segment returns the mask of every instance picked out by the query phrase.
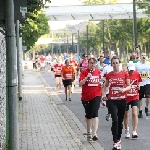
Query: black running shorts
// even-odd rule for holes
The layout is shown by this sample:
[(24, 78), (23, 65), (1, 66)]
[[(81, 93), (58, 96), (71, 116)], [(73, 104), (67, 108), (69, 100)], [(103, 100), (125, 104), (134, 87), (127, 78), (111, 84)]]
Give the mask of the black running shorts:
[(130, 110), (129, 109), (129, 105), (131, 105), (131, 109), (133, 106), (137, 106), (138, 108), (138, 101), (140, 100), (134, 100), (126, 104), (126, 111)]
[(140, 86), (139, 95), (139, 100), (141, 100), (143, 98), (150, 98), (150, 84), (147, 84), (143, 86)]
[(72, 79), (66, 79), (68, 80), (63, 80), (63, 84), (65, 88), (66, 87), (70, 85), (72, 86)]

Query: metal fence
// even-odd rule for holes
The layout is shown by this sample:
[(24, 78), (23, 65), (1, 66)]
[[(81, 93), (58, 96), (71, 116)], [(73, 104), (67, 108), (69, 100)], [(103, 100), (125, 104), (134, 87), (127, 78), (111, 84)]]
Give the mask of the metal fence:
[(6, 133), (6, 49), (5, 40), (4, 31), (1, 27), (0, 30), (0, 150), (3, 150), (5, 145)]

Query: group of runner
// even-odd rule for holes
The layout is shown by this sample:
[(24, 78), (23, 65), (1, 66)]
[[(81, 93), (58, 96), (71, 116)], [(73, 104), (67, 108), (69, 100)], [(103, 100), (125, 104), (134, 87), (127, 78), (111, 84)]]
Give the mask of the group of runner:
[[(106, 55), (105, 59), (103, 52), (98, 59), (90, 57), (85, 54), (82, 55), (82, 59), (77, 61), (72, 57), (66, 57), (63, 62), (60, 59), (52, 58), (49, 63), (49, 67), (51, 67), (51, 71), (56, 79), (56, 88), (62, 92), (62, 82), (65, 88), (66, 102), (67, 100), (71, 101), (71, 95), (74, 91), (75, 82), (75, 78), (79, 75), (79, 85), (82, 89), (81, 96), (81, 100), (85, 110), (85, 118), (87, 126), (87, 133), (86, 133), (88, 141), (97, 141), (98, 139), (97, 133), (98, 127), (98, 112), (100, 105), (100, 103), (108, 108), (108, 112), (106, 115), (106, 120), (109, 121), (112, 117), (112, 127), (111, 129), (113, 137), (113, 150), (121, 149), (121, 137), (123, 126), (123, 122), (125, 129), (125, 138), (130, 138), (129, 125), (129, 107), (131, 104), (132, 112), (132, 138), (138, 138), (137, 130), (138, 118), (143, 118), (142, 107), (142, 99), (146, 97), (146, 103), (145, 110), (146, 116), (150, 116), (148, 108), (150, 100), (150, 63), (146, 59), (146, 55), (143, 51), (141, 54), (137, 53), (137, 48), (135, 48), (135, 51), (129, 61), (125, 67), (123, 67), (119, 58), (115, 55), (113, 51), (106, 51)], [(137, 110), (139, 110), (139, 114), (137, 114)]]

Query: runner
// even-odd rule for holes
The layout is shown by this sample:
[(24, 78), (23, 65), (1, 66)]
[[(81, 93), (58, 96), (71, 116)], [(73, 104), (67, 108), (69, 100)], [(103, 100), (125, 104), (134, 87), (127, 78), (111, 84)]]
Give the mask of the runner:
[(58, 59), (56, 64), (54, 66), (55, 75), (56, 83), (56, 91), (59, 87), (59, 91), (61, 94), (62, 90), (61, 92), (62, 84), (62, 78), (61, 73), (63, 65), (62, 65), (60, 60)]
[(72, 85), (71, 92), (74, 93), (75, 81), (76, 83), (75, 75), (77, 67), (77, 64), (72, 55), (70, 58), (70, 66), (72, 66), (73, 67), (75, 72), (74, 73), (74, 77), (72, 81)]
[(78, 66), (78, 70), (79, 68), (81, 73), (84, 69), (88, 68), (88, 56), (85, 54), (83, 54), (82, 57), (82, 59)]
[(111, 51), (110, 50), (106, 50), (106, 55), (104, 59), (104, 64), (109, 65), (111, 64), (111, 57), (110, 59)]
[[(105, 63), (104, 65), (104, 58), (103, 54), (101, 54), (98, 60), (97, 67), (100, 71), (101, 72), (101, 76), (103, 76), (102, 73), (103, 70), (106, 65)], [(106, 102), (102, 100), (101, 99), (101, 104), (104, 106), (106, 106)], [(103, 89), (103, 85), (105, 80), (101, 80), (101, 83)]]
[(46, 55), (47, 66), (48, 64), (48, 72), (50, 72), (50, 64), (52, 60), (52, 57), (49, 53), (47, 57)]
[[(107, 65), (104, 67), (102, 72), (101, 75), (103, 78), (102, 78), (105, 82), (106, 76), (109, 72), (113, 71), (113, 68), (111, 64), (109, 65)], [(105, 117), (107, 122), (108, 121), (109, 121), (111, 117), (111, 116), (108, 106), (108, 101), (106, 101), (106, 107), (108, 108), (108, 112)], [(104, 91), (108, 91), (106, 92), (106, 96), (108, 99), (109, 88), (106, 88), (104, 85)], [(119, 67), (120, 72), (122, 69), (122, 65), (120, 62)], [(113, 54), (108, 57), (111, 59), (112, 59), (114, 55), (114, 53), (111, 53)], [(104, 103), (102, 100), (101, 104), (103, 102)]]
[(56, 58), (52, 58), (51, 62), (50, 63), (52, 76), (54, 77), (55, 75), (54, 66), (56, 63)]
[(142, 98), (146, 97), (144, 98), (146, 98), (146, 105), (145, 110), (146, 116), (150, 116), (150, 111), (149, 113), (148, 108), (150, 101), (150, 62), (146, 61), (146, 55), (143, 51), (143, 53), (141, 53), (141, 58), (140, 56), (141, 60), (140, 61), (136, 63), (136, 69), (141, 75), (142, 81), (140, 85), (139, 96), (140, 94), (139, 98), (140, 102), (139, 100), (139, 113), (138, 118), (143, 118), (142, 109)]
[[(99, 119), (98, 121), (98, 112), (100, 105), (101, 97), (102, 89), (101, 91), (100, 78), (100, 72), (96, 67), (96, 59), (94, 58), (90, 58), (88, 61), (88, 68), (82, 71), (80, 75), (79, 82), (79, 86), (82, 86), (82, 90), (81, 97), (82, 103), (85, 109), (85, 118), (87, 126), (87, 140), (89, 141), (94, 140), (92, 141), (97, 141), (98, 139), (97, 132)], [(92, 135), (93, 132), (93, 137)]]
[(42, 55), (41, 54), (40, 61), (40, 72), (41, 70), (44, 74), (45, 66), (45, 57)]
[[(62, 75), (63, 83), (65, 88), (66, 102), (67, 100), (68, 95), (69, 97), (69, 101), (71, 101), (71, 91), (72, 81), (74, 78), (74, 72), (75, 72), (73, 67), (69, 65), (70, 63), (69, 59), (66, 59), (65, 62), (65, 66), (62, 67)], [(67, 91), (68, 88), (68, 93)]]
[(101, 54), (98, 60), (99, 60), (97, 64), (97, 68), (102, 72), (104, 67), (107, 65), (105, 64), (104, 63), (104, 56)]
[(128, 63), (127, 65), (127, 69), (129, 74), (129, 78), (131, 83), (131, 90), (127, 92), (127, 99), (126, 110), (124, 118), (125, 134), (125, 138), (130, 138), (129, 128), (128, 123), (129, 125), (129, 105), (131, 105), (132, 111), (132, 125), (133, 129), (132, 138), (137, 138), (138, 136), (137, 131), (136, 133), (138, 123), (138, 119), (137, 110), (139, 98), (139, 94), (138, 91), (140, 88), (140, 82), (142, 82), (142, 80), (140, 74), (136, 71), (135, 70), (135, 64), (133, 63)]
[[(113, 68), (113, 71), (109, 72), (106, 76), (106, 80), (105, 85), (107, 87), (109, 87), (108, 103), (108, 107), (111, 114), (112, 120), (112, 127), (111, 129), (113, 137), (114, 144), (113, 145), (113, 150), (116, 150), (121, 149), (121, 138), (123, 123), (122, 125), (123, 121), (126, 107), (126, 91), (130, 90), (131, 89), (129, 77), (128, 73), (124, 71), (120, 71), (119, 67), (120, 65), (120, 61), (119, 57), (115, 56), (111, 59), (111, 64)], [(103, 99), (107, 99), (106, 96), (106, 91), (104, 91), (103, 95)]]

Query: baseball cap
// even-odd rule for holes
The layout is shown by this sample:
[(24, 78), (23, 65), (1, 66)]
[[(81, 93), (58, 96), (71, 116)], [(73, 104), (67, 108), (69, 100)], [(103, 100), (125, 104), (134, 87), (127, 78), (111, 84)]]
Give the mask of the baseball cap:
[(127, 62), (127, 66), (129, 71), (134, 70), (135, 70), (135, 64), (133, 62), (129, 62), (128, 64)]

